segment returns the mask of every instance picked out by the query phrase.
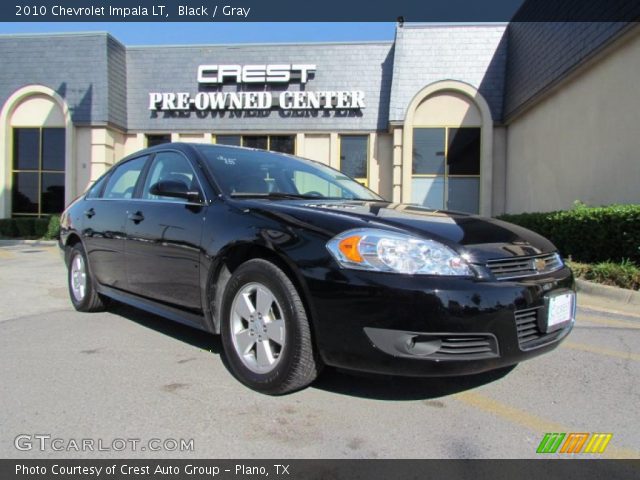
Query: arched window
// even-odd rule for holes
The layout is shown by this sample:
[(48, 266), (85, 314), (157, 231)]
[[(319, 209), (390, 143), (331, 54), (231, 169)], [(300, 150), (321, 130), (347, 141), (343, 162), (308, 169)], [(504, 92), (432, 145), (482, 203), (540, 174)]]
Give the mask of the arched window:
[(0, 110), (0, 176), (6, 178), (6, 188), (0, 195), (0, 216), (43, 216), (60, 213), (73, 195), (71, 172), (67, 171), (71, 158), (69, 152), (72, 132), (70, 116), (64, 100), (51, 88), (40, 85), (31, 85), (22, 88), (12, 94)]

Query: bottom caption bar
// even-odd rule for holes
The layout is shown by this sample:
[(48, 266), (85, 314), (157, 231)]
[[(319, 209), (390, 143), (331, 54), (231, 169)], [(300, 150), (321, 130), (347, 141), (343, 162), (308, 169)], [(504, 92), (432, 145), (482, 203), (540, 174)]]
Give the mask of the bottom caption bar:
[(343, 479), (382, 480), (403, 480), (418, 479), (441, 480), (465, 479), (473, 480), (520, 479), (540, 480), (579, 478), (583, 480), (606, 478), (606, 480), (636, 478), (640, 470), (640, 460), (595, 460), (591, 459), (551, 460), (341, 460), (128, 460), (68, 460), (11, 460), (0, 460), (0, 479), (54, 479), (58, 480), (93, 479), (164, 479), (218, 479), (225, 480), (251, 478), (258, 479), (262, 478), (295, 480), (300, 479), (334, 480)]

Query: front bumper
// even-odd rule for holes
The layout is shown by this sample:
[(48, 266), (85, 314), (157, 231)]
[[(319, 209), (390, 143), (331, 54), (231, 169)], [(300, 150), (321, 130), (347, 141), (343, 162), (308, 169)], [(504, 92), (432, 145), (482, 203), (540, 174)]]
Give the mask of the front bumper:
[(554, 349), (571, 330), (573, 321), (555, 332), (545, 333), (541, 322), (546, 316), (545, 298), (554, 293), (574, 289), (573, 275), (566, 266), (558, 271), (517, 281), (481, 281), (473, 279), (415, 276), (346, 270), (333, 271), (317, 269), (304, 273), (310, 299), (316, 343), (324, 362), (329, 365), (356, 370), (397, 375), (420, 376), (440, 376), (473, 374), (515, 364)]

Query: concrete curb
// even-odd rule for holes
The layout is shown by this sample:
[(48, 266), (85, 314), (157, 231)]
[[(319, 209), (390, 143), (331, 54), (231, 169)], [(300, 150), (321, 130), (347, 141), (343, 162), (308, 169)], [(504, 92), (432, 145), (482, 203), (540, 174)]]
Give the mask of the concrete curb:
[(640, 308), (640, 292), (611, 286), (603, 285), (580, 279), (575, 280), (578, 292), (597, 297), (599, 297), (628, 305), (639, 306)]
[(23, 245), (38, 246), (55, 246), (58, 242), (55, 240), (28, 240), (14, 239), (0, 239), (0, 247), (13, 246)]

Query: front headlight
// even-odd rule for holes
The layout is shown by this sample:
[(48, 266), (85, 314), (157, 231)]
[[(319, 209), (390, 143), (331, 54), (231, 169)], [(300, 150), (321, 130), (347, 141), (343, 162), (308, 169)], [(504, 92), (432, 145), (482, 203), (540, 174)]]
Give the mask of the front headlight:
[(422, 239), (408, 235), (384, 230), (366, 228), (349, 230), (342, 233), (331, 239), (327, 244), (327, 248), (342, 267), (346, 268), (409, 274), (442, 275), (453, 276), (473, 276), (473, 271), (464, 259), (447, 246), (433, 240)]

